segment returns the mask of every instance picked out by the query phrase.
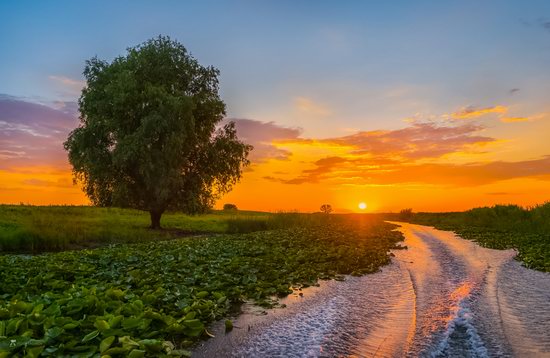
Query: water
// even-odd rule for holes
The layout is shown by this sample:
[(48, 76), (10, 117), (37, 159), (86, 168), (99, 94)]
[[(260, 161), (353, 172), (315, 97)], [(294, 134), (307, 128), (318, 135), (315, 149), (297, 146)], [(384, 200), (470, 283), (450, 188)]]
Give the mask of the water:
[(375, 274), (358, 277), (350, 277), (344, 282), (326, 281), (318, 288), (306, 289), (303, 296), (293, 295), (284, 300), (288, 308), (264, 311), (248, 307), (236, 321), (233, 332), (224, 335), (221, 324), (213, 328), (217, 337), (208, 341), (194, 352), (197, 357), (338, 357), (342, 356), (363, 357), (550, 357), (550, 274), (526, 269), (513, 259), (515, 254), (512, 250), (502, 251), (482, 248), (451, 233), (419, 225), (399, 224), (409, 250), (396, 250), (393, 263)]

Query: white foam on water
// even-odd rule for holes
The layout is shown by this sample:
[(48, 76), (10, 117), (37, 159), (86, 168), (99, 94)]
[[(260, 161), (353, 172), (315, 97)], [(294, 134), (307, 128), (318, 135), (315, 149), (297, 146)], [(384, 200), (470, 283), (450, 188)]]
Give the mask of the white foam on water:
[(466, 348), (470, 356), (482, 358), (489, 357), (487, 350), (473, 323), (473, 316), (468, 304), (469, 297), (465, 297), (459, 302), (453, 319), (449, 323), (443, 335), (443, 339), (429, 355), (434, 358), (439, 357), (445, 357), (449, 355), (448, 353), (451, 348), (451, 344), (453, 335), (458, 329), (462, 328), (466, 330), (467, 338), (466, 342), (467, 346)]
[(273, 357), (279, 356), (292, 357), (316, 357), (322, 354), (322, 347), (326, 333), (332, 329), (338, 316), (339, 309), (342, 305), (342, 300), (338, 296), (324, 302), (321, 307), (317, 307), (313, 310), (306, 308), (288, 320), (275, 322), (267, 327), (259, 334), (251, 338), (247, 344), (236, 350), (233, 356), (252, 357), (266, 356)]

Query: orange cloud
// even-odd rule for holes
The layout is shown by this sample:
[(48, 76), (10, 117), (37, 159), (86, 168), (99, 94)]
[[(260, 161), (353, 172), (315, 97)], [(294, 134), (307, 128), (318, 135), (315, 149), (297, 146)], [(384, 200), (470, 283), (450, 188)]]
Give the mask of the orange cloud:
[(498, 114), (502, 115), (508, 112), (508, 107), (501, 105), (496, 106), (481, 108), (476, 108), (471, 106), (463, 108), (459, 111), (452, 114), (452, 118), (459, 119), (470, 119), (475, 118), (489, 114)]
[(528, 121), (531, 119), (528, 117), (501, 117), (500, 120), (501, 122), (506, 123), (523, 122)]
[(298, 138), (293, 142), (310, 143), (314, 142), (347, 147), (351, 148), (350, 154), (357, 155), (367, 154), (380, 157), (397, 157), (411, 159), (438, 158), (444, 155), (467, 150), (476, 145), (482, 145), (496, 141), (493, 138), (476, 134), (484, 129), (484, 127), (470, 123), (457, 126), (441, 126), (434, 123), (414, 123), (408, 127), (401, 129), (388, 131), (380, 130), (359, 132), (347, 136), (315, 140)]
[(265, 179), (286, 184), (318, 183), (324, 181), (330, 181), (335, 184), (376, 185), (403, 184), (421, 184), (451, 186), (476, 186), (490, 184), (498, 181), (528, 177), (541, 177), (550, 175), (550, 155), (541, 159), (513, 162), (470, 163), (466, 164), (434, 163), (397, 163), (389, 161), (381, 162), (376, 159), (329, 157), (314, 162), (315, 168), (304, 170), (300, 176), (290, 179), (283, 179), (271, 177)]
[(536, 115), (525, 117), (502, 117), (501, 116), (500, 121), (504, 123), (513, 123), (522, 122), (533, 121), (538, 120), (544, 118), (546, 114), (545, 113), (541, 113)]

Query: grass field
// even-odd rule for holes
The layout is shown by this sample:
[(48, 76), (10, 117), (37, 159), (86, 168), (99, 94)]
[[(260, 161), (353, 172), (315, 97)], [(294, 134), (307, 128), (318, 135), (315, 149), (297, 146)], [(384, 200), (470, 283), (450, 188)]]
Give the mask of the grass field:
[[(44, 248), (51, 248), (48, 243), (59, 235), (63, 237), (53, 248), (61, 249), (75, 245), (86, 247), (89, 239), (96, 245), (117, 244), (96, 248), (35, 255), (0, 254), (0, 357), (25, 355), (31, 357), (55, 355), (82, 357), (103, 356), (138, 357), (187, 356), (186, 350), (195, 340), (208, 336), (207, 324), (224, 317), (242, 301), (252, 300), (263, 306), (271, 306), (275, 297), (289, 294), (292, 288), (315, 285), (319, 279), (338, 278), (346, 274), (358, 275), (375, 271), (390, 261), (389, 249), (400, 247), (401, 234), (393, 230), (394, 226), (383, 222), (379, 216), (356, 215), (337, 216), (297, 214), (219, 213), (198, 217), (191, 217), (175, 214), (165, 216), (163, 223), (168, 229), (161, 234), (146, 229), (148, 216), (132, 210), (58, 207), (44, 208), (3, 206), (2, 211), (2, 232), (12, 232), (5, 236), (13, 240), (14, 233), (35, 232)], [(176, 237), (180, 231), (210, 234), (163, 240)], [(78, 233), (77, 239), (71, 238), (72, 233)], [(18, 249), (30, 247), (19, 244)]]
[(222, 233), (230, 230), (229, 225), (235, 222), (233, 226), (238, 227), (238, 221), (248, 221), (253, 223), (270, 215), (266, 213), (234, 211), (230, 212), (214, 211), (209, 215), (191, 216), (175, 213), (166, 213), (162, 218), (162, 223), (166, 229), (159, 231), (146, 229), (150, 223), (149, 213), (130, 209), (106, 208), (75, 206), (28, 206), (0, 205), (0, 252), (20, 252), (37, 253), (45, 251), (60, 251), (71, 249), (92, 248), (114, 243), (124, 243), (141, 242), (145, 240), (154, 240), (175, 238), (192, 234), (215, 233)]
[(543, 271), (550, 272), (550, 203), (527, 208), (523, 208), (515, 205), (499, 205), (492, 207), (477, 208), (463, 212), (447, 213), (415, 213), (407, 220), (415, 223), (433, 226), (440, 229), (454, 231), (463, 238), (473, 240), (486, 247), (498, 249), (508, 249), (513, 248), (518, 250), (517, 259), (522, 261), (526, 267)]

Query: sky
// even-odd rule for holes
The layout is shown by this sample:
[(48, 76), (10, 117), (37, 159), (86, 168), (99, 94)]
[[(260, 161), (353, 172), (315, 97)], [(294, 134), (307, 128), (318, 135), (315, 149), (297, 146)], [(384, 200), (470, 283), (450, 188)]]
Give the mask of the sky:
[(61, 204), (88, 204), (87, 198), (72, 181), (71, 170), (62, 143), (78, 124), (78, 97), (85, 84), (82, 73), (85, 61), (95, 56), (108, 61), (125, 53), (125, 49), (162, 34), (179, 41), (203, 64), (219, 68), (221, 95), (227, 106), (227, 121), (235, 121), (239, 137), (255, 147), (240, 183), (217, 203), (217, 208), (230, 201), (242, 209), (274, 211), (314, 211), (327, 202), (338, 212), (357, 212), (359, 202), (367, 203), (367, 212), (395, 211), (409, 207), (416, 211), (452, 211), (487, 205), (513, 203), (528, 206), (550, 200), (550, 1), (545, 1), (287, 1), (0, 1), (0, 203)]

